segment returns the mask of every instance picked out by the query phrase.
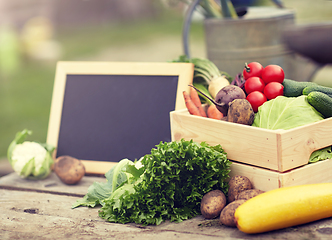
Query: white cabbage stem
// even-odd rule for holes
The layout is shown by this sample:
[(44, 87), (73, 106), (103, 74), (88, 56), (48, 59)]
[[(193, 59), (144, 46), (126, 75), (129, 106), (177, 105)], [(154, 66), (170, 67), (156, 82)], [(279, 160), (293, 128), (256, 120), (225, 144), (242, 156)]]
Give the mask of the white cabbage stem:
[(226, 77), (222, 76), (212, 79), (210, 83), (209, 82), (208, 90), (212, 97), (213, 97), (214, 100), (216, 96), (219, 91), (224, 87), (230, 84)]

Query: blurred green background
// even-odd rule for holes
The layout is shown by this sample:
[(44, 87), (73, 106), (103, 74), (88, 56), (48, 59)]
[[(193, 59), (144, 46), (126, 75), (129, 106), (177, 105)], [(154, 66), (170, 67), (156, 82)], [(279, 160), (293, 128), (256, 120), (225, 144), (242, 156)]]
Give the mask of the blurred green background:
[[(98, 19), (88, 15), (89, 11), (77, 13), (82, 19), (74, 20), (69, 11), (77, 8), (64, 1), (60, 1), (67, 12), (57, 10), (62, 13), (56, 16), (58, 25), (48, 25), (44, 23), (45, 30), (44, 36), (40, 36), (40, 32), (34, 35), (34, 31), (38, 32), (32, 25), (29, 33), (28, 22), (22, 22), (18, 28), (14, 26), (6, 19), (0, 32), (0, 124), (1, 128), (0, 137), (0, 158), (4, 159), (9, 144), (13, 139), (16, 133), (26, 128), (32, 130), (34, 134), (28, 139), (45, 143), (46, 139), (55, 71), (57, 61), (168, 61), (174, 59), (183, 54), (182, 41), (183, 10), (180, 6), (169, 8), (155, 0), (144, 1), (146, 12), (137, 13), (133, 1), (125, 3), (133, 9), (127, 12), (123, 10), (122, 14), (110, 19), (106, 10), (96, 8), (94, 16), (98, 16), (98, 10), (104, 12)], [(288, 0), (283, 2), (285, 6), (295, 10), (297, 23), (310, 23), (328, 21), (332, 21), (332, 1), (322, 0)], [(205, 57), (205, 50), (203, 29), (201, 21), (197, 21), (192, 24), (190, 35), (190, 46), (193, 57)], [(332, 86), (332, 75), (331, 66), (326, 66), (315, 75), (313, 80), (323, 85)], [(44, 38), (47, 43), (33, 53), (35, 39)], [(82, 4), (94, 1), (78, 1)], [(270, 1), (262, 3), (269, 5)], [(109, 5), (110, 9), (115, 6)]]

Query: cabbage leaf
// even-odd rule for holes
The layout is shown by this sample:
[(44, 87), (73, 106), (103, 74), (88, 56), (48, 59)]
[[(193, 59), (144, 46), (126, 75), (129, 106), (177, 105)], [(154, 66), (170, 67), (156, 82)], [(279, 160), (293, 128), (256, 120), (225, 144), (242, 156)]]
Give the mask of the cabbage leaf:
[(80, 206), (91, 207), (95, 207), (103, 204), (103, 200), (111, 196), (113, 192), (125, 183), (127, 183), (132, 176), (132, 174), (126, 172), (127, 165), (134, 165), (134, 162), (128, 159), (123, 159), (113, 167), (105, 174), (106, 182), (95, 182), (90, 186), (89, 186), (87, 194), (81, 199), (79, 199), (72, 205), (72, 209)]
[(298, 97), (292, 97), (278, 96), (277, 98), (270, 100), (266, 102), (258, 108), (258, 112), (256, 113), (254, 121), (252, 125), (257, 127), (274, 130), (281, 129), (287, 130), (322, 120), (324, 117), (314, 108), (308, 103), (305, 95), (302, 95)]
[(309, 159), (309, 163), (313, 163), (324, 160), (332, 158), (332, 146), (329, 146), (322, 149), (317, 150), (312, 153)]

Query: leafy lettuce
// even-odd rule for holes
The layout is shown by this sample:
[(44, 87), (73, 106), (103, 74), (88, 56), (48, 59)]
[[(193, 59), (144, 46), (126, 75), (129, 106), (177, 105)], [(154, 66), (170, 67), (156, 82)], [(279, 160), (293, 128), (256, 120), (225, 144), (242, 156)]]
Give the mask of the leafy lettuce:
[[(144, 156), (140, 160), (142, 167), (140, 168), (135, 164), (127, 162), (121, 169), (119, 166), (120, 172), (127, 174), (127, 180), (122, 181), (115, 189), (110, 190), (115, 178), (109, 174), (105, 174), (108, 180), (105, 185), (98, 185), (98, 187), (105, 187), (105, 192), (101, 191), (95, 191), (96, 186), (89, 188), (88, 193), (81, 201), (86, 202), (80, 205), (80, 200), (72, 207), (81, 206), (88, 206), (92, 207), (98, 204), (102, 205), (98, 215), (104, 219), (111, 222), (126, 223), (133, 222), (145, 225), (153, 224), (157, 225), (166, 220), (179, 222), (190, 218), (200, 214), (200, 201), (204, 194), (215, 189), (219, 189), (227, 194), (228, 188), (229, 168), (231, 164), (221, 146), (211, 146), (206, 143), (197, 143), (193, 141), (188, 141), (182, 140), (175, 142), (162, 142), (150, 151), (152, 152)], [(97, 192), (106, 193), (98, 196)], [(118, 164), (122, 164), (122, 159)], [(89, 198), (92, 204), (89, 204)]]
[(276, 98), (266, 102), (261, 106), (259, 108), (252, 125), (257, 127), (274, 130), (278, 129), (282, 129), (286, 130), (301, 126), (315, 122), (324, 119), (322, 115), (310, 105), (307, 101), (306, 96), (302, 95), (298, 97), (289, 97), (279, 96)]

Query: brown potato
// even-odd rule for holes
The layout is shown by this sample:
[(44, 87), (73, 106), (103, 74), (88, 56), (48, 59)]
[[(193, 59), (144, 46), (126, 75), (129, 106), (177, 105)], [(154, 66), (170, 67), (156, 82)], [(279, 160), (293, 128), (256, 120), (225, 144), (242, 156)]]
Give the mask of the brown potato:
[(201, 201), (200, 210), (201, 208), (201, 213), (204, 217), (208, 219), (212, 219), (218, 217), (225, 206), (227, 201), (225, 194), (220, 190), (214, 190), (209, 192), (204, 195)]
[(254, 120), (255, 114), (249, 101), (245, 99), (234, 99), (229, 105), (227, 116), (227, 121), (235, 123), (243, 124), (248, 125), (252, 125), (252, 124)]
[(246, 200), (250, 199), (262, 193), (264, 193), (264, 191), (257, 189), (248, 189), (250, 190), (245, 190), (241, 192), (237, 195), (235, 196), (235, 200), (243, 199)]
[(82, 178), (85, 174), (85, 168), (81, 161), (77, 159), (70, 156), (59, 156), (55, 161), (54, 166), (54, 170), (57, 176), (59, 177), (62, 182), (66, 184), (71, 185), (78, 183)]
[(236, 200), (232, 202), (225, 206), (225, 208), (221, 211), (220, 218), (220, 223), (227, 226), (232, 227), (236, 227), (236, 222), (234, 216), (235, 210), (242, 204), (247, 200), (242, 199), (240, 200)]
[(253, 188), (251, 181), (246, 177), (245, 176), (237, 175), (232, 177), (231, 178), (229, 182), (228, 199), (228, 201), (229, 203), (235, 200), (236, 195), (245, 190), (248, 190)]

